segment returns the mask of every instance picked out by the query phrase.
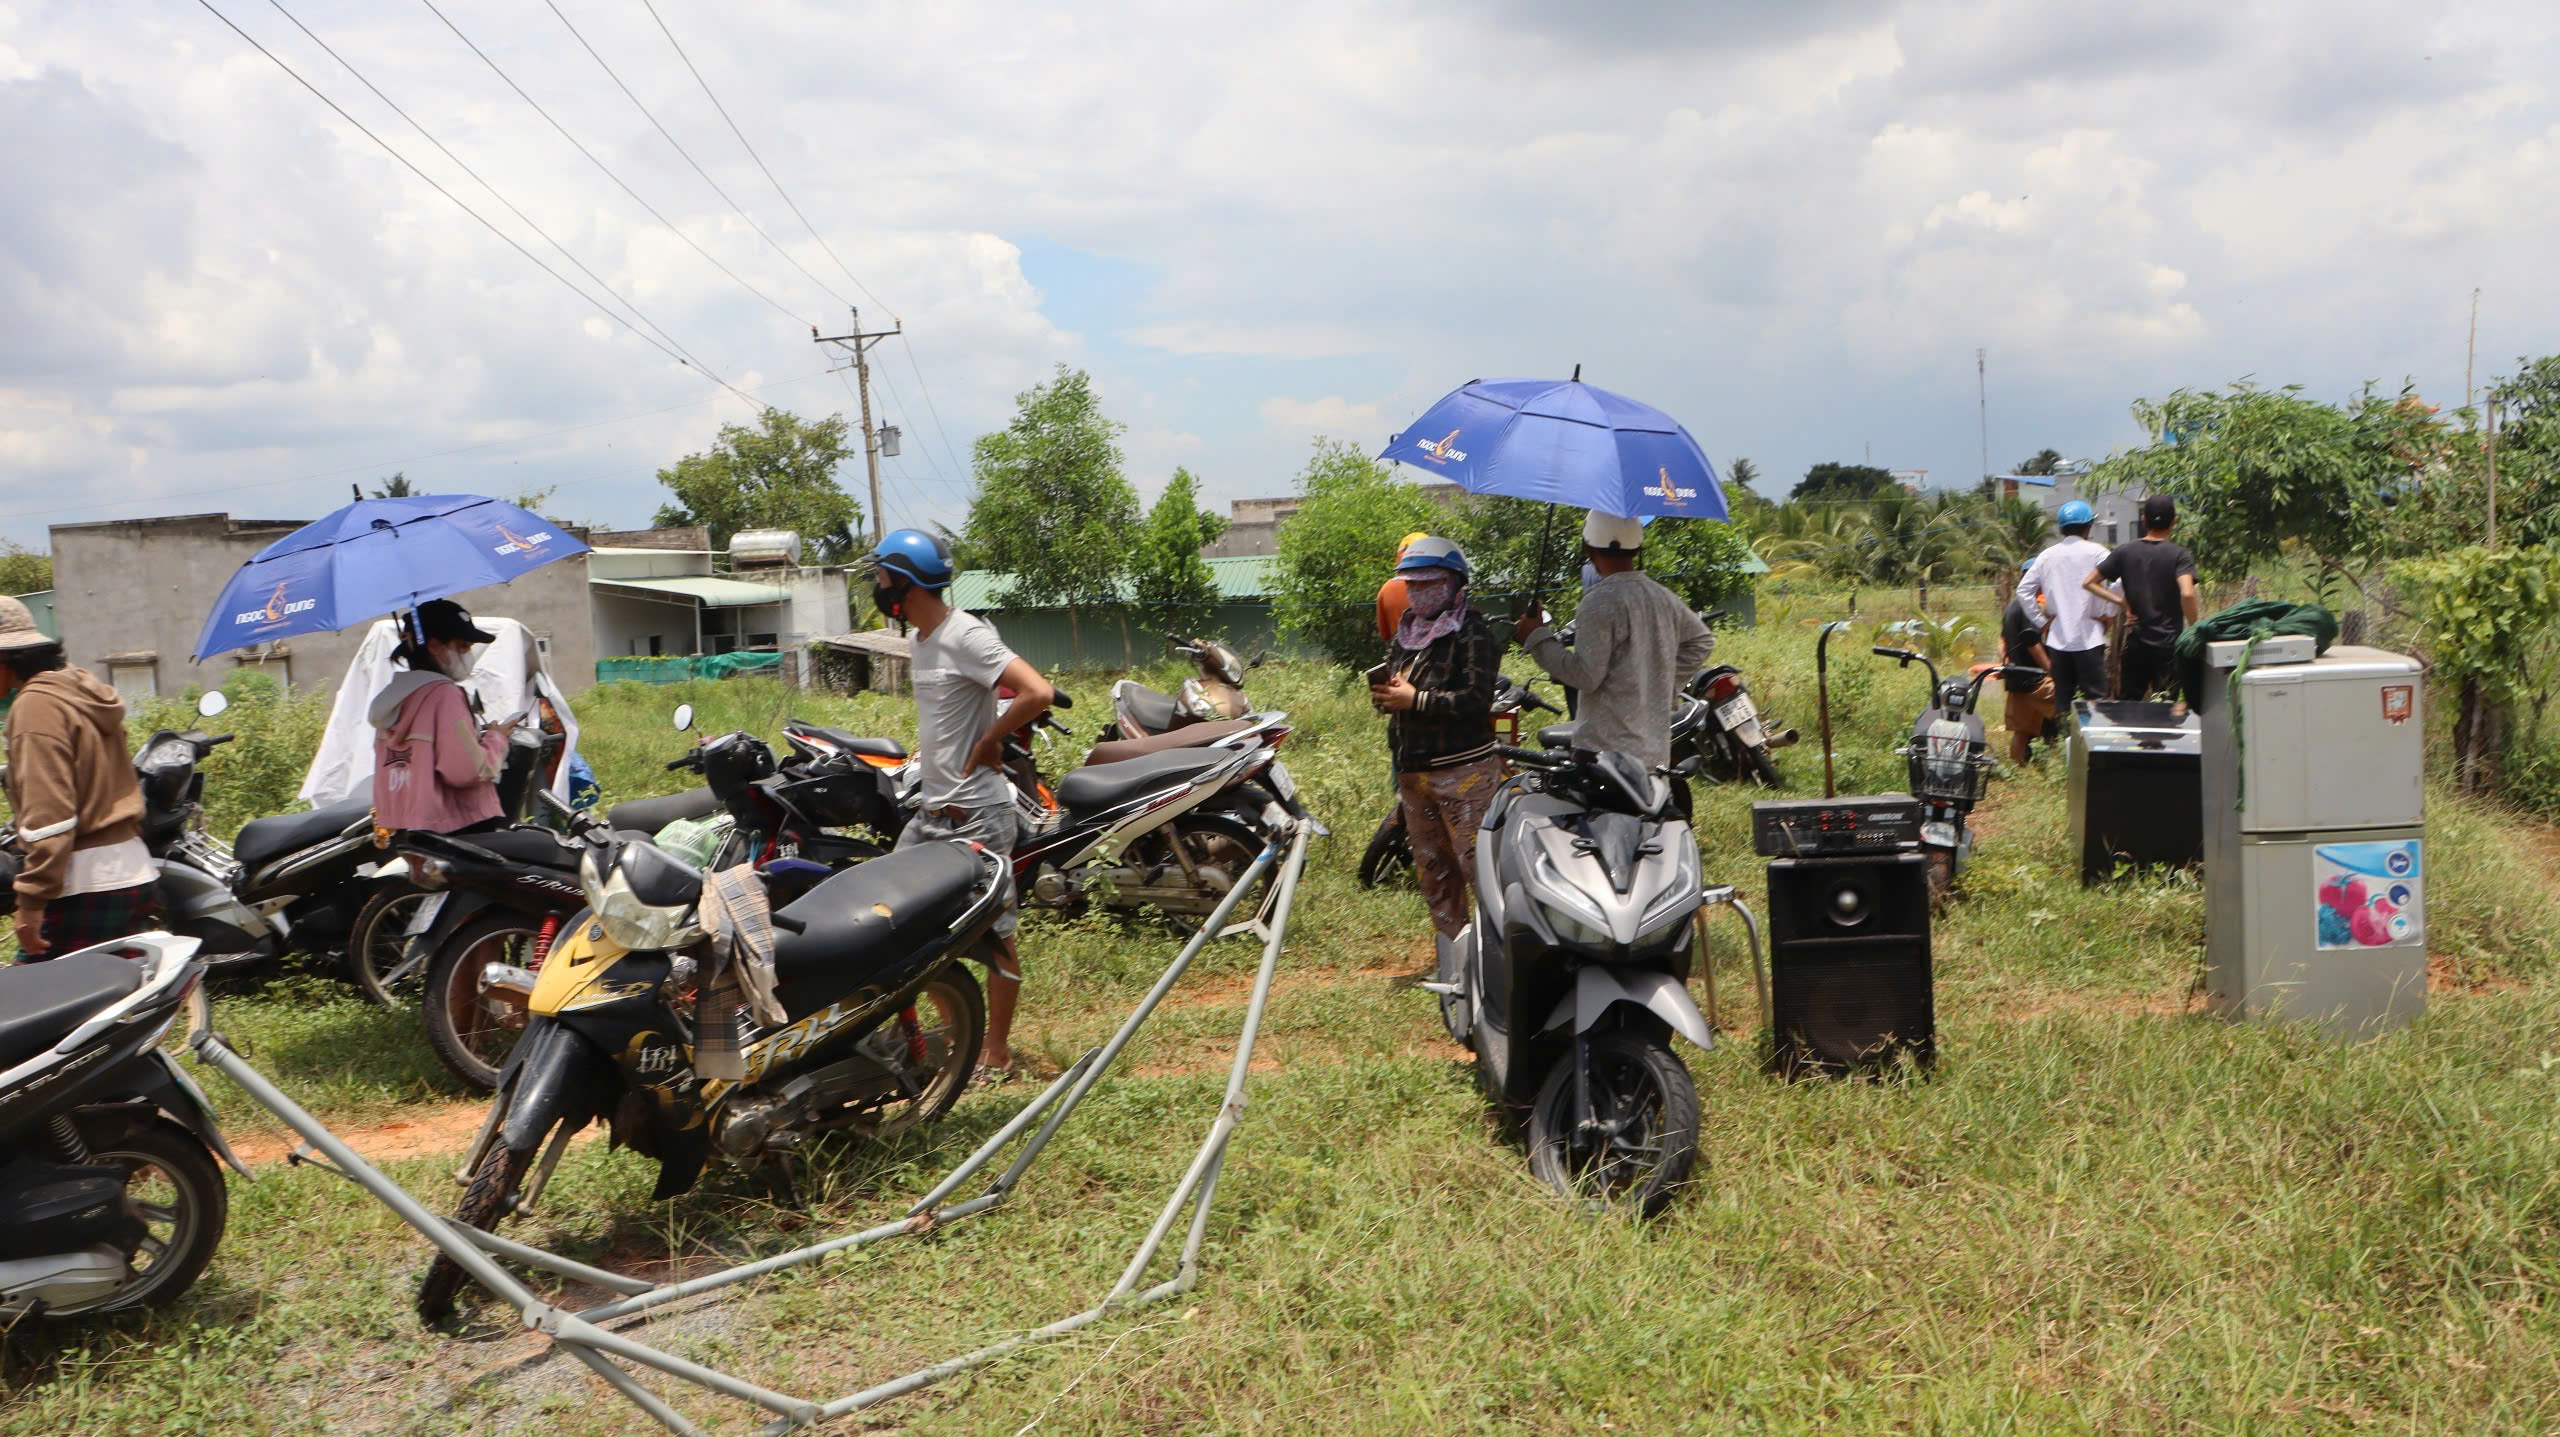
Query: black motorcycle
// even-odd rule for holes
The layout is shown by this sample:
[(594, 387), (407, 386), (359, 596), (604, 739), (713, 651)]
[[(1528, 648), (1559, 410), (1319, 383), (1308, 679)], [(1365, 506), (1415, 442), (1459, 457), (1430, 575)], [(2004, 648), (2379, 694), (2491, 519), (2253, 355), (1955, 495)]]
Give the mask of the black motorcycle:
[(1738, 667), (1722, 663), (1702, 670), (1687, 686), (1688, 697), (1704, 707), (1704, 712), (1695, 715), (1683, 742), (1675, 745), (1674, 760), (1695, 755), (1704, 774), (1722, 780), (1754, 782), (1762, 788), (1776, 789), (1783, 786), (1772, 751), (1795, 744), (1800, 736), (1793, 728), (1774, 731), (1760, 712)]
[[(606, 1121), (615, 1142), (659, 1163), (653, 1202), (688, 1192), (714, 1156), (763, 1175), (785, 1201), (794, 1201), (789, 1158), (815, 1135), (835, 1130), (884, 1139), (943, 1116), (968, 1084), (985, 1028), (984, 995), (962, 957), (979, 955), (1010, 896), (1011, 878), (1002, 858), (960, 840), (919, 845), (832, 875), (785, 901), (808, 863), (794, 858), (759, 866), (766, 882), (787, 881), (773, 896), (773, 968), (785, 1022), (768, 1028), (741, 1014), (742, 1080), (704, 1079), (695, 1070), (694, 1036), (702, 1027), (706, 938), (696, 922), (704, 875), (658, 849), (599, 828), (586, 835), (581, 877), (590, 906), (565, 933), (528, 997), (529, 1025), (505, 1066), (488, 1121), (463, 1164), (471, 1178), (454, 1220), (482, 1230), (534, 1209), (569, 1138), (592, 1121)], [(465, 1274), (440, 1255), (424, 1278), (416, 1310), (431, 1325), (447, 1318)]]
[(1932, 704), (1916, 718), (1909, 742), (1895, 751), (1906, 759), (1908, 790), (1924, 804), (1920, 843), (1928, 862), (1928, 880), (1932, 901), (1944, 901), (1972, 851), (1969, 812), (1984, 796), (1989, 775), (1998, 766), (1989, 751), (1985, 726), (1978, 711), (1978, 695), (1986, 679), (2014, 674), (2043, 680), (2047, 671), (2023, 665), (1988, 665), (1971, 678), (1942, 678), (1934, 663), (1916, 651), (1876, 645), (1872, 653), (1896, 660), (1898, 669), (1918, 661), (1930, 672)]
[(0, 1320), (65, 1317), (168, 1304), (187, 1290), (212, 1258), (228, 1222), (223, 1163), (248, 1174), (224, 1140), (203, 1094), (159, 1045), (196, 994), (205, 972), (193, 940), (156, 932), (0, 971)]
[[(204, 827), (202, 763), (212, 750), (232, 741), (231, 734), (158, 730), (143, 744), (135, 763), (145, 808), (142, 837), (159, 870), (155, 898), (162, 928), (202, 942), (198, 960), (214, 973), (295, 953), (343, 960), (351, 983), (375, 1002), (391, 1002), (380, 951), (370, 943), (391, 914), (416, 901), (420, 893), (376, 844), (371, 802), (356, 798), (309, 811), (250, 820), (226, 846)], [(554, 762), (564, 743), (560, 735), (521, 731), (513, 738), (497, 785), (502, 806), (519, 820), (526, 815), (540, 774)], [(211, 690), (199, 701), (198, 714), (211, 718), (228, 710), (225, 695)]]
[[(480, 835), (404, 833), (395, 842), (424, 898), (410, 909), (393, 987), (411, 970), (423, 973), (423, 1017), (430, 1042), (447, 1071), (474, 1088), (490, 1091), (525, 1025), (524, 1003), (564, 925), (586, 902), (577, 875), (581, 846), (550, 828), (527, 824)], [(711, 738), (666, 766), (704, 776), (701, 788), (664, 799), (629, 801), (610, 810), (605, 827), (651, 839), (680, 819), (725, 819), (708, 864), (715, 869), (754, 859), (797, 858), (826, 872), (885, 853), (885, 845), (829, 830), (879, 824), (895, 806), (883, 798), (877, 771), (855, 760), (883, 743), (795, 722), (786, 731), (795, 751), (792, 761), (777, 766), (771, 747), (743, 731)], [(691, 728), (692, 706), (682, 705), (675, 715), (678, 732)], [(561, 810), (573, 828), (586, 822)], [(505, 981), (486, 980), (494, 969)]]

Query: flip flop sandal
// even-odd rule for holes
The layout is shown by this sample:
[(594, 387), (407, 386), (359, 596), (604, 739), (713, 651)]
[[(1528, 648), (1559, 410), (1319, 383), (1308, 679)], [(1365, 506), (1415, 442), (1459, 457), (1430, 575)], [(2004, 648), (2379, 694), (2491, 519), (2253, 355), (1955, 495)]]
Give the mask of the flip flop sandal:
[(981, 1063), (974, 1068), (971, 1082), (974, 1086), (989, 1087), (1010, 1083), (1019, 1075), (1018, 1069), (1010, 1066), (1002, 1067)]

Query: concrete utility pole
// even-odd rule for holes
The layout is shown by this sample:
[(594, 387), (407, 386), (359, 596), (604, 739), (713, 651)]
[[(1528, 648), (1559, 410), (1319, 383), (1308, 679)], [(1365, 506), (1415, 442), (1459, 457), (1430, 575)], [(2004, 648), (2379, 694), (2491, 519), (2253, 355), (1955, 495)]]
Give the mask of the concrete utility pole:
[(2475, 287), (2471, 299), (2469, 331), (2466, 347), (2465, 395), (2464, 408), (2472, 408), (2474, 391), (2474, 360), (2476, 356), (2476, 339), (2480, 289)]
[(1992, 472), (1988, 462), (1987, 429), (1987, 386), (1986, 349), (1978, 347), (1976, 352), (1982, 477), (1988, 479)]
[(861, 332), (858, 307), (851, 311), (853, 332), (837, 336), (822, 336), (812, 327), (813, 342), (838, 345), (850, 351), (856, 374), (860, 416), (868, 475), (869, 511), (872, 521), (872, 535), (875, 545), (885, 536), (885, 518), (882, 506), (879, 469), (880, 439), (874, 428), (868, 384), (867, 350), (880, 340), (902, 334), (904, 322), (898, 320), (890, 331)]

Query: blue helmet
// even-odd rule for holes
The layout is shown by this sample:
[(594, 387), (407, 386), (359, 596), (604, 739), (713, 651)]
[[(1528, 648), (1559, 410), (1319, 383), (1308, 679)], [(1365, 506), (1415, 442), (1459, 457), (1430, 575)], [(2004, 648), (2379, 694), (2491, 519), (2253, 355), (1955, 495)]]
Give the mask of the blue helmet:
[(1397, 573), (1411, 573), (1422, 570), (1437, 569), (1453, 571), (1462, 583), (1471, 577), (1471, 566), (1459, 546), (1452, 541), (1434, 536), (1425, 536), (1414, 541), (1406, 547), (1396, 566)]
[(896, 572), (923, 588), (937, 591), (947, 586), (956, 574), (956, 568), (948, 548), (940, 538), (920, 530), (906, 528), (888, 532), (864, 559), (864, 564), (872, 569)]
[(2066, 528), (2094, 523), (2094, 509), (2084, 501), (2075, 499), (2064, 504), (2057, 513), (2057, 525)]

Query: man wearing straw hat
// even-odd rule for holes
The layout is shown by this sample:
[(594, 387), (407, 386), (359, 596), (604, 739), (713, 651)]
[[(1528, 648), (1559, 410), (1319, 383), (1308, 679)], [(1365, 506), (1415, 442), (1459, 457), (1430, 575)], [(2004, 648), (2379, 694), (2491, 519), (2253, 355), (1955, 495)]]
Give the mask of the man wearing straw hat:
[(42, 633), (21, 601), (0, 596), (0, 710), (5, 710), (6, 790), (24, 859), (14, 878), (14, 926), (21, 961), (37, 961), (130, 935), (145, 929), (157, 874), (140, 836), (144, 807), (125, 737), (123, 701), (113, 689), (85, 671), (66, 667), (60, 643)]

